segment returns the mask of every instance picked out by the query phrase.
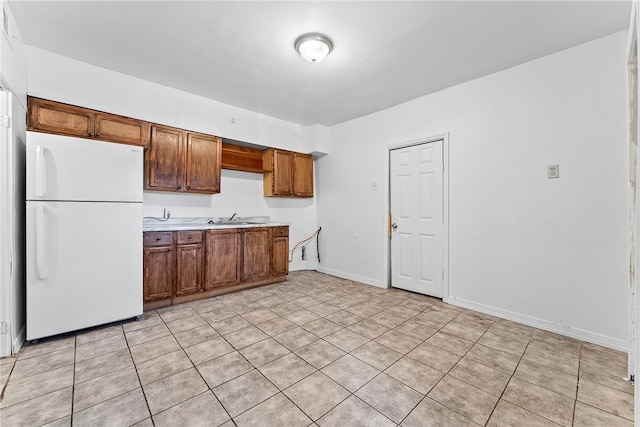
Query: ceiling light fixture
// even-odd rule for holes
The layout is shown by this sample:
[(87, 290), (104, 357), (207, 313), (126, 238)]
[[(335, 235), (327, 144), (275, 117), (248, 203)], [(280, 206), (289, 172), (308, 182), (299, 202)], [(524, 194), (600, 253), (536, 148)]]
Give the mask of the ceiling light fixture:
[(294, 44), (295, 48), (305, 60), (314, 63), (320, 62), (322, 60), (332, 51), (333, 47), (332, 43), (328, 37), (318, 33), (308, 33), (302, 35), (297, 38)]

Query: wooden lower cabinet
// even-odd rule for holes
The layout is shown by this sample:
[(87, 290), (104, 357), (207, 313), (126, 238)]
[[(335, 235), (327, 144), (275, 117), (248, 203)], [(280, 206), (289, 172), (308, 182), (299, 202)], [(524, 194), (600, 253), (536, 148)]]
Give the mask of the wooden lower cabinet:
[(288, 227), (251, 227), (245, 228), (156, 232), (144, 232), (144, 296), (145, 310), (212, 296), (245, 288), (283, 281), (288, 273)]
[(241, 236), (240, 229), (226, 229), (224, 230), (208, 230), (206, 233), (206, 251), (205, 274), (205, 290), (236, 285), (240, 283), (241, 279)]
[(143, 299), (144, 303), (171, 298), (173, 293), (173, 289), (175, 264), (175, 255), (173, 237), (173, 232), (150, 232), (144, 234), (143, 263)]
[(248, 228), (243, 230), (242, 237), (243, 256), (242, 257), (242, 271), (241, 280), (244, 282), (259, 281), (267, 279), (271, 274), (271, 257), (272, 251), (271, 236), (271, 232), (269, 228)]
[(272, 247), (272, 271), (274, 276), (283, 276), (288, 274), (289, 256), (289, 227), (274, 227), (272, 231), (273, 238)]
[(177, 236), (176, 257), (177, 259), (175, 296), (197, 293), (204, 290), (204, 263), (205, 251), (202, 237), (204, 233), (201, 231), (178, 231)]

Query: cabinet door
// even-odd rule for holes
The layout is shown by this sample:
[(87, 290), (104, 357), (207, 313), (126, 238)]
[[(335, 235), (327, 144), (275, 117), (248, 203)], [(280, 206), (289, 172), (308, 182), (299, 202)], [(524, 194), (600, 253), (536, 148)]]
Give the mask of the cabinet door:
[(203, 273), (204, 251), (201, 243), (193, 244), (180, 244), (176, 246), (177, 266), (176, 271), (177, 275), (176, 282), (176, 296), (187, 294), (196, 293), (204, 289), (203, 284)]
[(95, 139), (134, 145), (144, 146), (148, 143), (149, 133), (149, 123), (143, 121), (111, 114), (101, 113), (97, 113), (95, 121)]
[(288, 274), (288, 267), (289, 263), (288, 261), (289, 241), (288, 237), (273, 237), (273, 276), (279, 276)]
[(184, 136), (183, 132), (177, 129), (158, 126), (152, 126), (149, 148), (146, 152), (147, 160), (145, 170), (147, 174), (147, 189), (175, 191), (182, 189), (183, 140)]
[(240, 283), (241, 251), (241, 243), (239, 229), (232, 229), (228, 230), (207, 230), (206, 237), (205, 290), (221, 287), (234, 285)]
[(313, 158), (311, 155), (299, 153), (293, 153), (293, 195), (297, 197), (313, 197)]
[(256, 281), (265, 279), (269, 277), (271, 272), (271, 234), (269, 228), (248, 228), (244, 230), (243, 236), (242, 281)]
[(93, 137), (94, 131), (94, 123), (95, 113), (90, 110), (73, 106), (35, 98), (29, 98), (28, 109), (29, 109), (28, 126), (28, 130), (88, 138)]
[(292, 196), (292, 152), (275, 149), (273, 155), (273, 194), (276, 196)]
[(187, 133), (186, 170), (185, 174), (186, 182), (186, 190), (191, 192), (216, 193), (220, 193), (221, 155), (221, 142), (220, 138), (212, 136), (192, 133)]
[(170, 298), (171, 299), (174, 279), (174, 266), (175, 262), (174, 253), (171, 246), (157, 246), (153, 247), (145, 246), (144, 248), (143, 267), (144, 272), (143, 283), (143, 300), (146, 302)]

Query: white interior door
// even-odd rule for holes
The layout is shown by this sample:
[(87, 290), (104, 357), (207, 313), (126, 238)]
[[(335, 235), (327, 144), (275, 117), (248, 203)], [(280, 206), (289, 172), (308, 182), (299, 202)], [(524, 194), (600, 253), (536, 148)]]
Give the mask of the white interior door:
[(391, 286), (441, 298), (443, 294), (444, 262), (443, 252), (445, 234), (444, 217), (443, 140), (396, 149), (390, 150), (390, 209), (392, 226), (391, 237)]

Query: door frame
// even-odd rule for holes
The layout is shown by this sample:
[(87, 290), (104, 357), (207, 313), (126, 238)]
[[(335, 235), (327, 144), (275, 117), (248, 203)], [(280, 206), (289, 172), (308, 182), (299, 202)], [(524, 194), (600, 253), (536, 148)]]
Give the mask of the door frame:
[[(11, 190), (13, 183), (13, 158), (10, 127), (1, 127), (0, 132), (0, 172), (2, 176), (0, 183), (0, 235), (2, 243), (0, 250), (0, 322), (10, 325), (13, 318), (13, 306), (14, 302), (13, 287), (13, 280), (9, 265), (12, 261), (13, 243), (14, 239), (11, 231), (13, 227), (13, 218), (11, 212), (13, 205)], [(11, 330), (4, 334), (0, 334), (0, 357), (12, 355), (12, 335)], [(10, 104), (11, 92), (4, 90), (0, 85), (0, 114), (11, 117)]]
[(384, 222), (386, 226), (384, 234), (385, 243), (384, 246), (384, 258), (386, 262), (384, 265), (387, 289), (391, 287), (391, 251), (390, 224), (389, 220), (391, 213), (391, 167), (390, 163), (391, 151), (397, 149), (418, 145), (426, 144), (441, 140), (443, 143), (443, 219), (444, 223), (443, 244), (443, 281), (442, 298), (444, 302), (449, 302), (449, 241), (450, 237), (449, 220), (449, 132), (433, 136), (397, 143), (390, 144), (386, 146), (385, 159), (385, 174), (386, 178), (384, 199), (386, 204)]
[[(628, 123), (629, 185), (629, 233), (628, 237), (629, 251), (629, 320), (628, 379), (634, 379), (640, 365), (640, 307), (639, 277), (637, 271), (640, 261), (640, 247), (638, 243), (640, 228), (640, 211), (639, 207), (640, 189), (638, 185), (640, 181), (640, 157), (638, 151), (638, 135), (640, 131), (640, 112), (638, 107), (640, 90), (638, 88), (638, 19), (639, 15), (638, 4), (635, 0), (632, 5), (627, 48), (627, 81)], [(640, 388), (637, 379), (634, 384), (635, 423), (640, 425), (640, 411), (636, 408), (640, 407)]]

